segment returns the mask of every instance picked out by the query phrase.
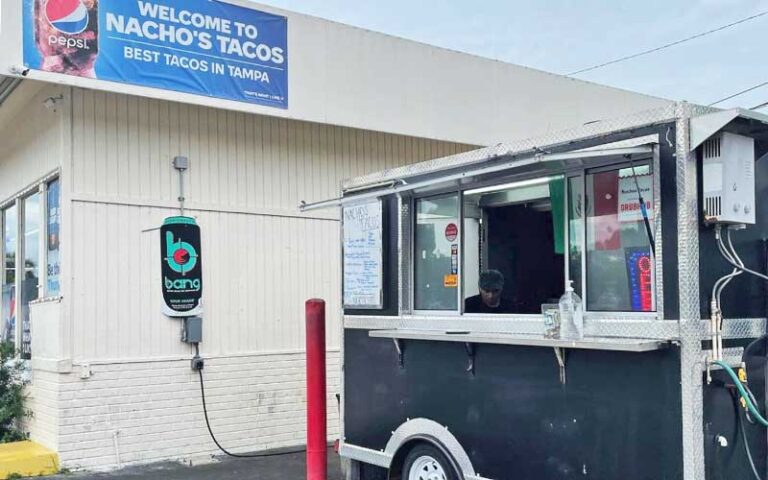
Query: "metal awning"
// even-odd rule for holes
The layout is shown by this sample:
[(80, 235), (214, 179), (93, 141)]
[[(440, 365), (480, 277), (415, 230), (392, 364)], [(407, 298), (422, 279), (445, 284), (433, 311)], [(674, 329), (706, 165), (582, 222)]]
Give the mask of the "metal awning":
[[(462, 180), (503, 171), (510, 171), (524, 167), (540, 165), (555, 168), (567, 165), (580, 165), (576, 163), (613, 156), (651, 155), (658, 140), (658, 135), (651, 135), (584, 149), (560, 153), (535, 153), (505, 161), (494, 153), (493, 149), (482, 149), (474, 152), (481, 153), (480, 163), (494, 160), (502, 162), (487, 166), (476, 165), (468, 170), (437, 175), (428, 179), (411, 181), (407, 175), (403, 178), (363, 187), (358, 190), (346, 190), (346, 196), (313, 203), (303, 203), (298, 207), (302, 212), (319, 209), (336, 207), (368, 199), (412, 191), (443, 183)], [(563, 165), (551, 165), (559, 162)]]
[(759, 135), (765, 136), (768, 135), (768, 116), (754, 111), (742, 109), (730, 109), (693, 117), (690, 121), (691, 151), (693, 151), (708, 139), (714, 135), (721, 131), (726, 131), (752, 137)]

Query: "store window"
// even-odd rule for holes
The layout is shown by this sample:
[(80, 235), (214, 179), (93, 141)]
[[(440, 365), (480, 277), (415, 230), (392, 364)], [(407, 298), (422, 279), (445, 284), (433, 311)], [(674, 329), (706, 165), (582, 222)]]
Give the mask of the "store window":
[(20, 286), (21, 296), (21, 306), (20, 310), (22, 317), (21, 348), (21, 359), (31, 359), (31, 329), (29, 303), (38, 298), (40, 285), (40, 242), (41, 238), (40, 229), (41, 222), (40, 205), (40, 194), (36, 193), (23, 199), (22, 204), (24, 218), (23, 225), (23, 262), (24, 268)]
[(2, 210), (3, 239), (2, 242), (4, 258), (4, 268), (2, 282), (2, 302), (0, 306), (2, 313), (3, 328), (2, 335), (2, 340), (16, 344), (16, 276), (16, 263), (18, 228), (18, 217), (16, 205), (15, 205)]
[(47, 255), (46, 262), (47, 266), (46, 277), (46, 289), (45, 293), (47, 297), (55, 297), (60, 295), (60, 268), (59, 249), (60, 221), (61, 217), (60, 202), (60, 181), (57, 179), (48, 183), (47, 190), (47, 210), (46, 214), (47, 222), (47, 244), (46, 249)]
[(0, 317), (2, 321), (2, 340), (13, 343), (17, 348), (22, 359), (30, 359), (32, 355), (31, 343), (32, 329), (29, 304), (42, 296), (53, 297), (60, 295), (60, 285), (59, 236), (61, 216), (60, 201), (60, 181), (55, 179), (31, 188), (34, 193), (21, 195), (6, 202), (7, 207), (0, 211), (2, 222), (2, 248), (4, 259), (2, 266), (2, 298), (0, 302)]
[(458, 194), (451, 194), (442, 196), (418, 199), (416, 205), (414, 280), (415, 284), (414, 305), (416, 310), (451, 311), (458, 311), (458, 298), (459, 276), (458, 267), (460, 242)]
[(649, 165), (639, 165), (634, 168), (616, 168), (586, 174), (586, 251), (587, 309), (593, 311), (615, 311), (648, 312), (655, 311), (655, 264), (648, 230), (640, 207), (638, 187), (647, 208), (650, 232), (654, 232), (653, 223), (653, 176)]
[(487, 314), (540, 314), (542, 304), (557, 302), (564, 290), (565, 266), (565, 202), (563, 177), (555, 176), (465, 191), (463, 198), (466, 230), (464, 274), (464, 312)]

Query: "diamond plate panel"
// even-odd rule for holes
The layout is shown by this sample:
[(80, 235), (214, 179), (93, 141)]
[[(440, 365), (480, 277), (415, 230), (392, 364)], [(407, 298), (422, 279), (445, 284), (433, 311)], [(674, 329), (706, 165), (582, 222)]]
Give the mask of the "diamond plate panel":
[[(402, 329), (446, 331), (451, 330), (466, 330), (470, 321), (472, 332), (481, 333), (523, 334), (532, 335), (545, 333), (543, 320), (530, 316), (497, 318), (499, 317), (478, 315), (470, 317), (441, 316), (414, 316), (394, 317), (372, 316), (345, 316), (344, 327), (351, 329), (378, 330)], [(612, 318), (602, 315), (598, 318), (586, 318), (585, 323), (585, 333), (589, 336), (635, 339), (680, 340), (679, 323), (675, 321), (655, 321), (647, 319), (616, 316)], [(760, 337), (765, 333), (768, 320), (764, 318), (730, 319), (725, 322), (723, 332), (725, 339), (750, 339)], [(698, 334), (701, 339), (710, 339), (709, 319), (703, 319), (698, 322)]]
[(399, 206), (398, 229), (398, 250), (399, 258), (398, 287), (399, 309), (399, 314), (410, 314), (412, 310), (411, 303), (411, 296), (412, 256), (413, 248), (411, 243), (413, 218), (411, 213), (412, 203), (410, 196), (399, 196), (398, 200)]
[[(474, 315), (470, 317), (444, 316), (395, 317), (361, 316), (347, 316), (344, 321), (345, 329), (386, 330), (397, 329), (447, 331), (454, 330), (466, 330), (469, 323), (473, 333), (488, 333), (534, 335), (543, 335), (545, 330), (543, 319), (531, 316), (495, 318), (491, 316)], [(634, 339), (677, 340), (679, 327), (677, 322), (659, 321), (652, 321), (641, 319), (618, 319), (614, 320), (585, 320), (585, 333), (589, 336)]]
[[(723, 322), (723, 338), (732, 339), (748, 339), (757, 338), (765, 334), (768, 321), (764, 318), (759, 318), (755, 319), (725, 319)], [(709, 336), (709, 321), (705, 321), (706, 329), (704, 334)]]
[(614, 119), (606, 120), (566, 130), (555, 132), (510, 143), (501, 144), (459, 154), (401, 167), (386, 170), (344, 181), (344, 188), (349, 189), (391, 181), (416, 175), (474, 164), (502, 156), (539, 152), (542, 147), (552, 148), (578, 140), (586, 140), (610, 133), (675, 120), (676, 110), (674, 103), (662, 108), (644, 111)]
[[(723, 348), (723, 361), (728, 365), (734, 368), (741, 366), (744, 351), (744, 347), (737, 347), (733, 348)], [(720, 368), (716, 366), (712, 366), (713, 369)]]
[(663, 254), (664, 250), (662, 229), (661, 196), (660, 152), (657, 144), (654, 149), (653, 160), (653, 170), (654, 174), (653, 178), (654, 200), (654, 231), (655, 253), (654, 257), (655, 261), (655, 278), (656, 300), (656, 310), (659, 314), (660, 319), (664, 319), (664, 285), (663, 262)]
[(684, 480), (704, 480), (703, 391), (701, 370), (704, 359), (702, 354), (699, 307), (699, 279), (698, 256), (699, 252), (697, 202), (696, 164), (695, 157), (689, 150), (689, 130), (692, 107), (684, 102), (677, 104), (676, 139), (676, 174), (678, 218), (678, 245), (680, 313), (681, 373), (683, 444), (683, 466)]

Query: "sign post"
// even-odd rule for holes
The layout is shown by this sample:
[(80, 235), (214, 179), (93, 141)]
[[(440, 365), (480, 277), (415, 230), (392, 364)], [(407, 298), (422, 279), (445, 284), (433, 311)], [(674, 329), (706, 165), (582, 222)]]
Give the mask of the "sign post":
[(161, 252), (163, 304), (163, 314), (172, 317), (190, 317), (202, 314), (202, 307), (201, 302), (203, 289), (200, 229), (194, 218), (183, 216), (167, 217), (160, 230), (161, 238)]

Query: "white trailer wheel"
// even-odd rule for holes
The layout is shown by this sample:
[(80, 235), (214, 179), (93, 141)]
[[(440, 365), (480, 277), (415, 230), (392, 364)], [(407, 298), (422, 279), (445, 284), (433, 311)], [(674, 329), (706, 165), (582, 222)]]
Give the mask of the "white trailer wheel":
[(415, 446), (408, 454), (404, 462), (401, 477), (404, 480), (457, 480), (460, 478), (454, 467), (447, 457), (437, 447), (425, 443)]
[(447, 480), (445, 471), (442, 465), (435, 459), (429, 456), (421, 456), (415, 460), (410, 469), (408, 480)]

